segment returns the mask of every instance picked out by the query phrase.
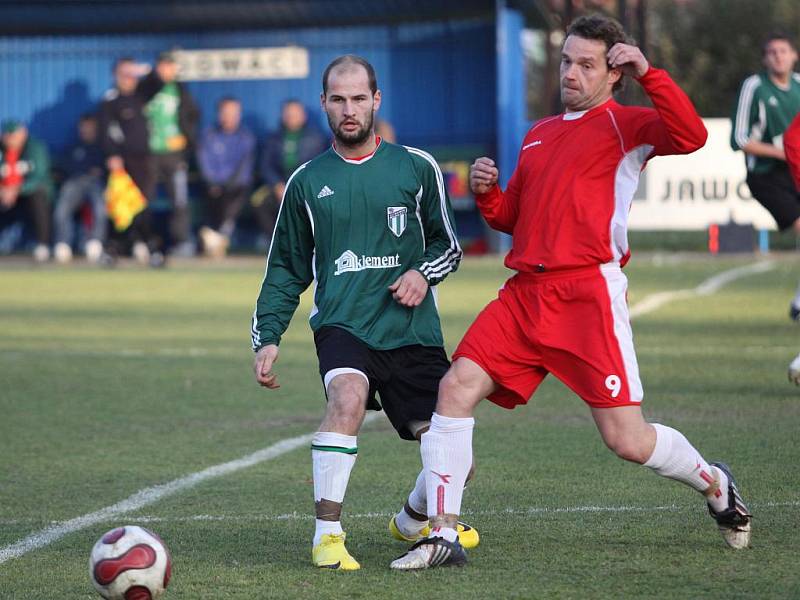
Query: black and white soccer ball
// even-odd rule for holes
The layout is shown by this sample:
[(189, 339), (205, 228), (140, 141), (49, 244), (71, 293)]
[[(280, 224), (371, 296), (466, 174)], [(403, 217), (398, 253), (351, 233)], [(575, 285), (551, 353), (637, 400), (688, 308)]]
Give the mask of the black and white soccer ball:
[(89, 571), (93, 585), (104, 598), (111, 600), (154, 600), (160, 598), (168, 584), (171, 574), (171, 559), (168, 551), (162, 540), (155, 534), (145, 528), (137, 526), (124, 526), (112, 530), (104, 534), (93, 547), (89, 563)]

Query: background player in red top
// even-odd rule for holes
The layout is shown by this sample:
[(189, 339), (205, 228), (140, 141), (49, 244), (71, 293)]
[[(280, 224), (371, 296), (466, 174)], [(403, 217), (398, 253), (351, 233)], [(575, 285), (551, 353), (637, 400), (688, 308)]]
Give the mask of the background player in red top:
[[(526, 135), (515, 170), (504, 193), (497, 185), (498, 171), (490, 158), (478, 158), (472, 166), (470, 180), (480, 210), (492, 228), (512, 234), (513, 244), (504, 264), (517, 272), (473, 323), (456, 350), (452, 366), (440, 385), (438, 402), (430, 430), (422, 436), (421, 452), (427, 479), (431, 534), (390, 565), (396, 569), (416, 569), (465, 563), (466, 557), (454, 529), (460, 509), (462, 487), (472, 461), (473, 408), (485, 397), (506, 408), (526, 403), (547, 373), (553, 373), (587, 403), (605, 444), (621, 458), (650, 467), (655, 473), (683, 482), (703, 494), (726, 542), (736, 549), (749, 545), (751, 519), (726, 464), (709, 464), (681, 433), (667, 426), (645, 422), (640, 405), (643, 395), (633, 344), (626, 299), (627, 280), (620, 267), (628, 260), (627, 217), (640, 172), (651, 156), (690, 153), (703, 146), (708, 135), (690, 100), (664, 71), (650, 66), (638, 47), (630, 44), (618, 22), (599, 15), (578, 18), (568, 29), (561, 60), (561, 96), (566, 113), (539, 120)], [(612, 97), (625, 75), (637, 79), (652, 101), (655, 109), (619, 106)]]

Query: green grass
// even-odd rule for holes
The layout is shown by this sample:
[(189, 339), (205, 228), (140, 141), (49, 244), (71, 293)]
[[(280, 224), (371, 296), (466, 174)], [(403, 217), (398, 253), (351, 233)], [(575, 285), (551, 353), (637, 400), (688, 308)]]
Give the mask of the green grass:
[[(92, 544), (105, 530), (127, 522), (145, 522), (165, 539), (174, 557), (174, 574), (167, 599), (348, 598), (790, 598), (799, 596), (800, 456), (796, 441), (800, 417), (800, 392), (785, 381), (784, 369), (800, 348), (796, 329), (785, 316), (798, 276), (795, 257), (778, 257), (773, 271), (737, 280), (714, 295), (675, 301), (633, 322), (648, 417), (682, 430), (707, 458), (729, 461), (755, 514), (753, 548), (739, 553), (726, 549), (696, 492), (615, 458), (603, 447), (584, 404), (553, 378), (548, 378), (528, 406), (507, 412), (485, 402), (478, 408), (475, 445), (478, 473), (465, 496), (464, 511), (483, 536), (466, 569), (393, 574), (387, 563), (404, 549), (386, 533), (387, 517), (401, 505), (419, 469), (418, 445), (400, 441), (383, 418), (366, 426), (359, 437), (359, 458), (349, 486), (344, 519), (351, 550), (364, 567), (354, 574), (316, 570), (310, 566), (310, 537), (313, 530), (309, 452), (303, 448), (243, 471), (205, 483), (120, 518), (67, 535), (51, 545), (0, 565), (0, 599), (94, 598), (85, 567)], [(307, 319), (307, 297), (284, 340), (277, 369), (283, 387), (277, 392), (262, 391), (252, 380), (248, 322), (263, 270), (262, 262), (243, 260), (220, 266), (184, 263), (164, 271), (0, 268), (0, 548), (46, 526), (109, 506), (140, 490), (247, 454), (286, 438), (314, 431), (322, 415), (323, 401)], [(628, 268), (631, 305), (653, 292), (694, 287), (713, 274), (755, 259), (672, 254), (636, 256)], [(440, 304), (449, 351), (507, 275), (497, 259), (469, 260), (441, 287)]]

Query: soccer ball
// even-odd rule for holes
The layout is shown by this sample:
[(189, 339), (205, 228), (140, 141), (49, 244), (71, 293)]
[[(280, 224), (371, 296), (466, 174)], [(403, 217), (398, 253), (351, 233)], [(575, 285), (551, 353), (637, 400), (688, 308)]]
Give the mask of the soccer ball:
[(159, 537), (145, 528), (134, 526), (126, 526), (111, 530), (102, 536), (93, 547), (89, 563), (89, 571), (92, 582), (100, 595), (109, 600), (153, 600), (160, 598), (168, 584), (171, 574), (171, 559), (167, 549)]

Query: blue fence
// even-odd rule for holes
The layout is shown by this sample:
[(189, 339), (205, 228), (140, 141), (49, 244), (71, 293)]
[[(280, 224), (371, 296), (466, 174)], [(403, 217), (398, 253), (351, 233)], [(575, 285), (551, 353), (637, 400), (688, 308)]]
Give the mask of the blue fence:
[(13, 117), (27, 121), (33, 134), (45, 140), (56, 153), (74, 139), (74, 124), (81, 113), (92, 110), (111, 84), (111, 69), (114, 59), (125, 54), (150, 63), (161, 50), (177, 47), (190, 49), (263, 47), (297, 45), (309, 49), (311, 73), (307, 79), (193, 82), (188, 85), (202, 108), (204, 126), (213, 121), (215, 101), (223, 95), (235, 95), (243, 99), (247, 123), (260, 135), (278, 123), (280, 101), (293, 96), (305, 102), (324, 126), (318, 107), (321, 74), (328, 62), (338, 55), (350, 52), (362, 55), (375, 65), (384, 97), (382, 116), (394, 124), (402, 143), (421, 146), (478, 144), (489, 148), (495, 141), (495, 39), (493, 22), (478, 19), (438, 23), (334, 29), (298, 29), (277, 31), (213, 32), (196, 34), (172, 33), (102, 36), (0, 37), (0, 80), (4, 89), (0, 97), (0, 118)]

